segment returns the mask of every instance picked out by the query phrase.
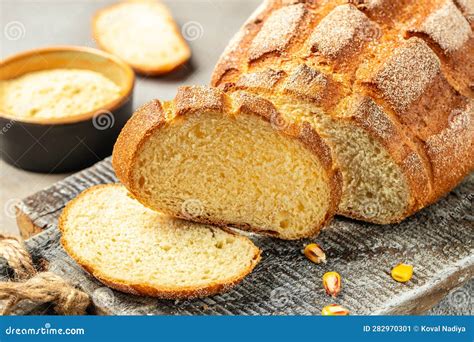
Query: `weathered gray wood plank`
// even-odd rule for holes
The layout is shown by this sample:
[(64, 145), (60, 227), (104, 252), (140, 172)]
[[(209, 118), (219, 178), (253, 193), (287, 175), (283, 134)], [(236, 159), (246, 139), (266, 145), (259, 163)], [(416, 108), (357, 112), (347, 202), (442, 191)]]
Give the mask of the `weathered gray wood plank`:
[[(474, 268), (474, 249), (472, 241), (474, 228), (472, 206), (474, 194), (474, 179), (472, 175), (444, 199), (398, 225), (379, 226), (338, 218), (316, 238), (328, 254), (328, 263), (324, 265), (315, 265), (307, 261), (300, 251), (307, 241), (289, 242), (251, 235), (256, 244), (263, 249), (263, 260), (252, 274), (230, 292), (208, 298), (177, 302), (127, 295), (105, 287), (82, 270), (64, 251), (59, 243), (60, 234), (56, 226), (58, 215), (65, 204), (83, 190), (93, 185), (116, 181), (108, 159), (93, 167), (72, 176), (37, 194), (31, 196), (20, 203), (19, 210), (34, 226), (45, 230), (27, 241), (27, 245), (37, 263), (42, 259), (49, 262), (51, 270), (69, 280), (92, 296), (98, 313), (107, 314), (264, 314), (319, 314), (322, 307), (334, 301), (324, 293), (321, 284), (322, 273), (331, 270), (339, 271), (343, 278), (343, 292), (335, 301), (351, 309), (352, 314), (414, 314), (426, 312), (437, 303), (450, 291), (464, 283), (471, 282), (461, 290), (468, 291), (466, 300), (464, 293), (453, 294), (461, 299), (448, 313), (457, 314), (473, 314), (473, 305), (471, 299)], [(415, 265), (415, 277), (407, 284), (396, 283), (389, 275), (391, 267), (400, 262), (406, 262)], [(453, 296), (450, 301), (460, 300)]]

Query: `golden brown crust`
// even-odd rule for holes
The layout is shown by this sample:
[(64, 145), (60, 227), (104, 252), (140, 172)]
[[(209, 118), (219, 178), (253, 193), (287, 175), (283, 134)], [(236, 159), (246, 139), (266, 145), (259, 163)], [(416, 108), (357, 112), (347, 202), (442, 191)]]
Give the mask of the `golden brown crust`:
[(474, 168), (474, 101), (472, 100), (462, 109), (454, 110), (449, 118), (448, 126), (438, 133), (429, 137), (426, 141), (427, 152), (433, 165), (434, 177), (434, 192), (429, 200), (433, 201), (447, 193), (459, 183), (459, 180), (467, 176)]
[[(421, 38), (411, 37), (391, 55), (379, 69), (374, 70), (374, 83), (377, 89), (373, 95), (388, 102), (394, 118), (401, 124), (404, 130), (411, 138), (421, 142), (431, 170), (431, 192), (423, 203), (423, 207), (430, 204), (455, 186), (467, 175), (472, 171), (473, 138), (474, 126), (467, 125), (457, 134), (451, 134), (451, 119), (456, 113), (465, 112), (469, 101), (452, 87), (442, 72), (441, 63), (437, 56)], [(445, 141), (442, 145), (456, 147), (452, 151), (448, 148), (441, 148), (439, 139), (447, 134), (450, 136), (449, 144)], [(447, 168), (445, 162), (453, 159), (455, 154), (457, 161)], [(382, 78), (377, 78), (383, 70), (391, 70)], [(381, 83), (393, 83), (393, 85), (380, 86)], [(414, 80), (409, 86), (407, 82)], [(399, 98), (393, 95), (399, 93)], [(403, 68), (403, 72), (396, 71)], [(423, 57), (418, 56), (422, 53)]]
[(240, 50), (242, 46), (248, 46), (248, 44), (253, 38), (259, 30), (262, 22), (275, 7), (275, 1), (269, 0), (264, 0), (261, 4), (250, 17), (240, 30), (229, 43), (226, 49), (217, 63), (212, 76), (212, 84), (222, 83), (223, 79), (228, 75), (230, 75), (234, 72), (238, 71), (239, 65), (241, 62), (241, 52)]
[[(261, 250), (254, 246), (254, 257), (251, 264), (242, 272), (229, 278), (222, 282), (214, 282), (205, 286), (195, 287), (191, 286), (179, 287), (157, 287), (142, 283), (131, 284), (115, 279), (111, 278), (96, 270), (94, 265), (87, 261), (83, 260), (75, 254), (63, 234), (61, 238), (61, 243), (66, 252), (86, 271), (108, 287), (127, 293), (136, 295), (149, 296), (167, 299), (199, 298), (208, 296), (227, 291), (235, 285), (242, 281), (255, 267), (261, 259)], [(64, 233), (67, 223), (68, 212), (75, 202), (90, 192), (94, 192), (98, 189), (108, 187), (122, 187), (118, 184), (105, 184), (92, 187), (84, 191), (66, 205), (59, 219), (58, 225), (61, 233)], [(251, 240), (227, 229), (227, 232), (234, 235), (240, 239)]]
[[(453, 2), (453, 0), (441, 0), (436, 2), (436, 5), (428, 8), (427, 12), (419, 15), (415, 15), (412, 22), (408, 24), (407, 36), (417, 36), (426, 41), (441, 60), (444, 75), (455, 89), (467, 97), (474, 97), (474, 60), (472, 57), (474, 53), (474, 37), (472, 29), (472, 21), (469, 25), (469, 18), (474, 19), (474, 14), (468, 15), (468, 1), (462, 2)], [(474, 3), (470, 0), (472, 8)]]
[[(270, 123), (275, 130), (291, 138), (296, 139), (318, 157), (325, 172), (331, 193), (326, 216), (324, 222), (307, 231), (297, 235), (286, 237), (288, 239), (296, 239), (310, 236), (316, 234), (334, 215), (341, 196), (341, 183), (342, 177), (339, 170), (334, 166), (329, 148), (312, 128), (307, 123), (300, 127), (287, 122), (269, 101), (254, 95), (237, 92), (229, 95), (216, 88), (196, 86), (179, 87), (178, 93), (173, 103), (162, 104), (158, 101), (151, 102), (141, 107), (132, 117), (123, 129), (114, 148), (112, 162), (118, 178), (137, 199), (146, 206), (151, 207), (147, 200), (141, 196), (131, 175), (131, 170), (137, 166), (136, 159), (136, 152), (152, 133), (163, 125), (182, 116), (196, 114), (206, 111), (220, 112), (227, 116), (232, 110), (232, 115), (255, 115)], [(245, 230), (254, 231), (275, 236), (272, 232), (266, 232), (259, 227), (251, 227), (234, 222), (212, 221), (202, 217), (192, 217), (193, 221), (221, 226), (234, 226)], [(164, 209), (164, 213), (189, 220), (189, 217), (184, 217), (182, 213), (169, 212)], [(167, 107), (171, 112), (167, 116), (163, 112), (163, 107)]]
[[(186, 63), (191, 56), (191, 51), (189, 47), (182, 37), (176, 23), (166, 23), (172, 25), (175, 33), (181, 40), (187, 51), (186, 56), (182, 60), (178, 62), (160, 66), (161, 67), (155, 67), (147, 65), (133, 63), (129, 61), (126, 62), (139, 74), (150, 76), (156, 76), (165, 74), (174, 71)], [(100, 9), (93, 15), (92, 22), (92, 37), (99, 48), (110, 53), (114, 54), (105, 43), (104, 43), (98, 30), (97, 24), (98, 18), (107, 12), (116, 7), (127, 5), (127, 2), (119, 2), (101, 9)], [(137, 0), (136, 2), (142, 1), (145, 2), (155, 2), (152, 0)]]
[(113, 152), (112, 159), (112, 164), (118, 178), (123, 181), (130, 179), (130, 168), (136, 152), (142, 141), (147, 135), (151, 134), (153, 130), (165, 122), (165, 113), (159, 100), (153, 100), (142, 106), (135, 111), (134, 120), (129, 120), (123, 128), (114, 146), (114, 151), (120, 151), (120, 158), (117, 158), (117, 154)]
[(45, 230), (44, 229), (44, 228), (35, 224), (30, 216), (24, 212), (23, 212), (21, 208), (16, 208), (16, 222), (20, 232), (21, 237), (25, 240)]
[(189, 114), (193, 114), (197, 112), (210, 111), (223, 113), (225, 109), (224, 93), (216, 88), (191, 86), (184, 86), (179, 88), (174, 101), (174, 110), (176, 115), (179, 116)]
[(324, 109), (328, 109), (334, 107), (342, 97), (342, 90), (340, 85), (331, 75), (324, 73), (305, 64), (297, 66), (290, 74), (288, 78), (286, 79), (282, 89), (283, 93), (306, 100), (310, 101)]
[(358, 53), (367, 43), (370, 39), (375, 38), (379, 29), (377, 24), (371, 21), (366, 15), (351, 4), (346, 4), (337, 7), (330, 11), (328, 15), (324, 17), (314, 29), (308, 40), (308, 43), (312, 52), (320, 54), (326, 58), (339, 61), (343, 61)]
[(269, 54), (279, 54), (287, 49), (287, 48), (290, 43), (298, 33), (301, 24), (307, 12), (306, 7), (302, 4), (295, 4), (291, 6), (284, 6), (274, 11), (270, 17), (265, 22), (250, 44), (248, 52), (248, 57), (250, 62), (258, 60)]
[(474, 1), (472, 0), (454, 0), (454, 2), (471, 25), (471, 27), (474, 27)]
[[(295, 103), (313, 104), (314, 108), (338, 120), (350, 121), (378, 140), (404, 172), (410, 191), (409, 205), (406, 212), (392, 222), (398, 221), (431, 203), (458, 184), (472, 169), (472, 127), (465, 127), (461, 135), (449, 134), (449, 116), (466, 108), (469, 98), (474, 98), (474, 37), (464, 18), (450, 0), (397, 1), (383, 0), (340, 0), (315, 4), (309, 1), (303, 1), (309, 20), (302, 22), (295, 32), (287, 33), (294, 38), (279, 53), (280, 57), (261, 61), (257, 64), (249, 62), (249, 47), (267, 21), (286, 4), (276, 1), (270, 1), (253, 15), (237, 35), (232, 46), (225, 51), (215, 69), (211, 83), (228, 91), (243, 90), (269, 97), (289, 98)], [(358, 105), (361, 97), (374, 102), (381, 109), (375, 114), (337, 113), (343, 103)], [(280, 76), (272, 85), (260, 76), (267, 69)], [(466, 17), (470, 1), (454, 1)], [(283, 88), (298, 78), (290, 76), (298, 70), (302, 73), (291, 90)], [(323, 75), (332, 82), (325, 83), (318, 75)], [(449, 150), (455, 146), (442, 148), (442, 146), (457, 145), (456, 152)], [(440, 144), (441, 136), (451, 144)], [(449, 159), (452, 163), (450, 171), (446, 166)], [(385, 125), (383, 129), (375, 130), (378, 125)], [(444, 22), (456, 25), (437, 25)], [(354, 217), (354, 213), (342, 213)]]

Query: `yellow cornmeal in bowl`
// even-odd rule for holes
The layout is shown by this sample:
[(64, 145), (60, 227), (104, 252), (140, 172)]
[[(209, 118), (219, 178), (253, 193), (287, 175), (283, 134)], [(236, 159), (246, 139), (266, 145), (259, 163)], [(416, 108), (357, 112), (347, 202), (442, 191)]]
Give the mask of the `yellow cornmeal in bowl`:
[(17, 78), (0, 82), (0, 111), (10, 116), (27, 119), (36, 118), (59, 118), (81, 114), (97, 110), (116, 99), (121, 95), (119, 86), (100, 73), (88, 70), (78, 69), (53, 69), (28, 73)]

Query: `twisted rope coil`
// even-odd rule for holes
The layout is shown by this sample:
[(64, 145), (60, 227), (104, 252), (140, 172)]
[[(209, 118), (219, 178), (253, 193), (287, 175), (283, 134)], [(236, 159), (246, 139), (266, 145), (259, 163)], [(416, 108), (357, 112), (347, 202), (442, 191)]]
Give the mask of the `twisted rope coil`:
[(26, 249), (22, 241), (18, 238), (11, 236), (0, 234), (0, 256), (6, 260), (9, 266), (13, 269), (17, 282), (0, 282), (0, 300), (8, 300), (1, 313), (3, 315), (10, 315), (21, 301), (28, 300), (40, 304), (46, 303), (50, 302), (54, 304), (54, 309), (58, 314), (67, 315), (78, 315), (85, 314), (86, 310), (90, 303), (90, 299), (88, 295), (72, 286), (59, 276), (51, 272), (43, 272), (37, 273), (30, 255)]

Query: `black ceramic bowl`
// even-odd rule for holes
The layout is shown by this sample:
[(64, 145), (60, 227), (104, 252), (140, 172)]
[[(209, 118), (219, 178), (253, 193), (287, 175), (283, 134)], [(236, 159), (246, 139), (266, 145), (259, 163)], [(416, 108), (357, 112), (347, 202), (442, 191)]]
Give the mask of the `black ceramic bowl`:
[(36, 172), (55, 173), (66, 172), (80, 169), (88, 166), (110, 155), (116, 139), (121, 129), (132, 113), (134, 74), (129, 66), (114, 56), (101, 51), (84, 47), (62, 46), (29, 51), (9, 58), (0, 63), (0, 80), (6, 80), (18, 77), (24, 74), (35, 71), (60, 68), (86, 69), (101, 73), (119, 86), (121, 90), (120, 97), (104, 106), (88, 113), (79, 113), (66, 117), (49, 119), (35, 118), (25, 120), (16, 118), (11, 114), (0, 111), (0, 148), (1, 158), (8, 163), (20, 168)]

